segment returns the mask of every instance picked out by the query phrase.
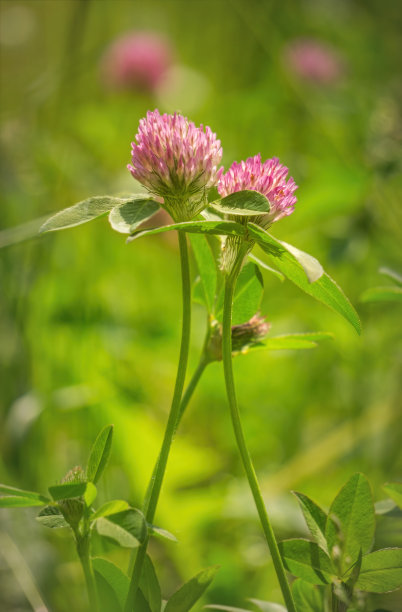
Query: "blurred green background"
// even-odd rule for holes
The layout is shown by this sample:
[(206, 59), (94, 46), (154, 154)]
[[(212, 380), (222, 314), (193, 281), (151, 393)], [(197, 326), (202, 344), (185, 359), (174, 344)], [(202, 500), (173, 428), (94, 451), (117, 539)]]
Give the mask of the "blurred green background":
[[(319, 330), (335, 332), (336, 338), (311, 351), (250, 354), (235, 361), (235, 372), (246, 433), (278, 537), (305, 536), (305, 526), (290, 489), (301, 490), (326, 507), (351, 473), (362, 470), (372, 483), (375, 500), (386, 497), (380, 488), (385, 481), (401, 479), (401, 307), (396, 303), (358, 304), (364, 289), (391, 282), (377, 274), (383, 264), (401, 272), (402, 221), (400, 168), (402, 131), (400, 63), (401, 10), (398, 2), (367, 0), (244, 1), (1, 0), (0, 9), (2, 198), (0, 242), (4, 245), (33, 231), (30, 222), (92, 195), (138, 191), (126, 167), (139, 119), (150, 109), (187, 114), (194, 122), (210, 125), (222, 141), (225, 166), (260, 152), (264, 159), (277, 155), (299, 185), (295, 214), (274, 226), (273, 234), (317, 256), (358, 308), (364, 328), (361, 339), (338, 315), (266, 272), (262, 312), (272, 322), (272, 334)], [(0, 481), (43, 493), (74, 465), (84, 465), (95, 433), (108, 422), (116, 425), (112, 457), (99, 498), (126, 498), (140, 507), (164, 431), (174, 382), (180, 329), (180, 282), (176, 239), (156, 236), (129, 245), (102, 219), (82, 227), (9, 246), (0, 250)], [(245, 607), (247, 597), (282, 601), (235, 447), (225, 399), (221, 363), (208, 368), (174, 443), (156, 522), (177, 535), (180, 544), (151, 543), (165, 597), (203, 566), (220, 563), (221, 569), (203, 601)], [(1, 530), (8, 533), (29, 566), (50, 611), (84, 610), (84, 585), (72, 542), (67, 534), (46, 530), (34, 521), (34, 510), (1, 511)], [(105, 74), (105, 53), (111, 42), (132, 31), (154, 32), (170, 47), (170, 67), (156, 84), (111, 84)], [(0, 559), (0, 609), (24, 611), (31, 609), (11, 568), (13, 555), (4, 547)], [(375, 547), (402, 545), (400, 523), (390, 518), (380, 521)], [(195, 305), (190, 368), (194, 367), (203, 339), (205, 313)], [(398, 611), (398, 593), (371, 599), (373, 604)], [(103, 552), (125, 569), (128, 555), (112, 548)]]

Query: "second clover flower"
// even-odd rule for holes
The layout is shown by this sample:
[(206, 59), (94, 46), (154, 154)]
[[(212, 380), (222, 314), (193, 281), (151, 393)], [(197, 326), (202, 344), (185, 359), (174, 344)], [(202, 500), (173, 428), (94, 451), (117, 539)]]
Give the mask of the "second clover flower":
[(140, 120), (138, 132), (132, 145), (132, 163), (128, 167), (133, 177), (143, 185), (153, 194), (164, 199), (163, 205), (176, 222), (188, 221), (197, 215), (207, 204), (207, 190), (216, 184), (224, 169), (218, 168), (222, 157), (222, 150), (220, 142), (208, 126), (197, 127), (185, 117), (179, 114), (170, 115), (166, 114), (160, 115), (159, 110), (147, 113), (146, 117)]
[(291, 214), (294, 210), (296, 199), (293, 192), (298, 188), (293, 178), (286, 179), (288, 172), (288, 168), (282, 165), (276, 157), (262, 162), (260, 154), (239, 163), (234, 162), (229, 169), (220, 179), (218, 185), (219, 194), (223, 197), (242, 190), (252, 190), (260, 192), (268, 199), (270, 206), (270, 213), (252, 221), (266, 228), (273, 222)]

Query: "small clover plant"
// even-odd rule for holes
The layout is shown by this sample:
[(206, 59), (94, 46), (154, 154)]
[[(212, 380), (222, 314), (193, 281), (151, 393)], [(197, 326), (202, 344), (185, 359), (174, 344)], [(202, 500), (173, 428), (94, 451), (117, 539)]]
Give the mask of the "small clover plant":
[[(7, 508), (43, 506), (36, 518), (41, 525), (53, 529), (68, 528), (72, 533), (85, 578), (91, 612), (122, 612), (129, 592), (129, 577), (117, 566), (109, 560), (91, 555), (91, 539), (95, 531), (100, 536), (123, 548), (136, 549), (144, 542), (146, 537), (154, 535), (170, 541), (176, 541), (175, 537), (168, 531), (147, 523), (142, 512), (123, 500), (110, 500), (95, 509), (93, 504), (97, 496), (96, 484), (105, 470), (111, 450), (113, 431), (113, 425), (108, 425), (101, 430), (94, 443), (90, 453), (86, 469), (75, 467), (69, 471), (60, 484), (49, 486), (50, 497), (0, 484), (0, 507)], [(181, 587), (163, 604), (168, 611), (189, 610), (202, 595), (213, 579), (218, 567), (206, 568)], [(152, 561), (147, 554), (138, 591), (136, 595), (135, 609), (144, 612), (161, 612), (162, 606), (161, 590)]]

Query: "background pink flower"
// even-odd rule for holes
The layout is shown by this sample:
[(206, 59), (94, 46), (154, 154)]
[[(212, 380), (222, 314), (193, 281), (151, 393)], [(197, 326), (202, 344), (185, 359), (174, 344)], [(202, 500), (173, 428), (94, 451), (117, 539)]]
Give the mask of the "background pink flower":
[(172, 63), (173, 52), (168, 39), (155, 32), (143, 32), (139, 31), (128, 34), (119, 38), (108, 47), (101, 61), (101, 73), (106, 86), (117, 89), (131, 89), (147, 91), (154, 91), (161, 82), (166, 72)]
[(285, 47), (284, 52), (284, 58), (287, 66), (297, 75), (308, 81), (323, 84), (333, 83), (339, 80), (344, 71), (343, 63), (338, 53), (328, 45), (313, 39), (304, 38), (294, 40)]

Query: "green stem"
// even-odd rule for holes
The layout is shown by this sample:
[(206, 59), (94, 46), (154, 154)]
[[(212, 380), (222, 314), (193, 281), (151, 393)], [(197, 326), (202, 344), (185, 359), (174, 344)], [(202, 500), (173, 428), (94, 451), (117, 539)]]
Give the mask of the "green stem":
[[(149, 523), (153, 522), (166, 468), (170, 450), (181, 410), (181, 402), (188, 360), (191, 318), (191, 290), (189, 260), (186, 234), (178, 231), (181, 264), (182, 280), (182, 301), (183, 313), (181, 347), (175, 387), (170, 411), (156, 470), (153, 476), (144, 508), (145, 519)], [(149, 535), (138, 549), (131, 577), (129, 590), (125, 606), (125, 612), (131, 612), (133, 609), (148, 545)]]
[[(184, 393), (180, 406), (180, 412), (176, 426), (176, 431), (178, 427), (185, 410), (206, 367), (210, 361), (206, 357), (204, 352), (203, 352), (197, 367)], [(160, 458), (160, 454), (156, 461), (148, 487), (145, 498), (144, 504), (144, 508), (147, 506), (150, 496), (153, 483), (155, 479), (159, 464)], [(133, 549), (130, 559), (128, 571), (130, 575), (133, 570), (137, 550)], [(208, 328), (207, 339), (209, 339), (209, 330)]]
[(250, 454), (247, 447), (237, 406), (232, 365), (232, 350), (231, 331), (233, 295), (236, 282), (243, 258), (241, 255), (237, 260), (231, 273), (226, 276), (225, 285), (222, 337), (222, 344), (223, 362), (227, 396), (236, 440), (248, 481), (267, 542), (288, 612), (297, 612), (274, 533), (269, 520)]
[(84, 573), (87, 589), (90, 608), (91, 612), (98, 612), (98, 603), (97, 596), (94, 573), (93, 570), (90, 557), (90, 539), (89, 534), (82, 536), (76, 534), (76, 545), (77, 551)]

